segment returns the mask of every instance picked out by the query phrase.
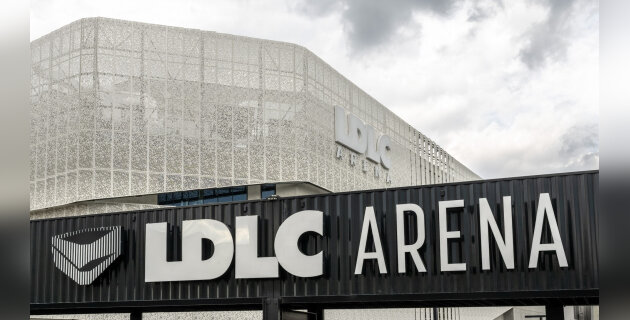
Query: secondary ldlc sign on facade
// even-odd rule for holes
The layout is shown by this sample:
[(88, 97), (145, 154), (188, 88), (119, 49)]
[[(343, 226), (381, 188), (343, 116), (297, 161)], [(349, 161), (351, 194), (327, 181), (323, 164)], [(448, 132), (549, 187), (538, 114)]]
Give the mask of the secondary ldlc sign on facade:
[(342, 146), (344, 146), (351, 150), (349, 153), (349, 165), (355, 167), (359, 162), (358, 155), (365, 155), (365, 159), (360, 161), (361, 170), (366, 174), (369, 170), (368, 161), (373, 162), (373, 174), (375, 178), (380, 178), (381, 174), (381, 166), (387, 170), (385, 173), (385, 182), (390, 185), (391, 179), (389, 170), (392, 166), (392, 162), (390, 157), (391, 141), (389, 135), (378, 135), (375, 129), (370, 125), (366, 124), (360, 119), (352, 113), (347, 114), (343, 107), (334, 106), (335, 141), (339, 144), (336, 151), (336, 159), (344, 159), (344, 152)]
[[(204, 280), (216, 279), (226, 273), (234, 258), (235, 275), (236, 279), (259, 278), (278, 278), (279, 266), (296, 277), (316, 277), (324, 274), (324, 253), (321, 251), (313, 255), (306, 255), (299, 248), (298, 243), (301, 236), (310, 232), (325, 236), (323, 211), (303, 210), (290, 215), (277, 230), (274, 243), (275, 257), (260, 257), (258, 240), (259, 216), (255, 215), (235, 217), (234, 238), (227, 225), (218, 220), (208, 219), (186, 220), (182, 222), (182, 261), (167, 261), (167, 242), (174, 240), (168, 238), (168, 222), (146, 224), (145, 257), (145, 282)], [(490, 270), (490, 232), (494, 240), (507, 270), (515, 269), (511, 196), (503, 196), (502, 231), (499, 226), (486, 198), (479, 198), (480, 251), (481, 249), (482, 270)], [(396, 204), (396, 241), (397, 273), (406, 273), (406, 256), (410, 256), (418, 272), (428, 271), (419, 252), (425, 241), (425, 213), (419, 205), (412, 203)], [(560, 267), (569, 267), (549, 193), (541, 193), (539, 197), (529, 259), (528, 268), (537, 268), (540, 252), (551, 251), (556, 255)], [(361, 233), (354, 271), (355, 276), (363, 273), (364, 260), (377, 260), (379, 273), (388, 273), (383, 250), (383, 245), (373, 206), (367, 206), (364, 211)], [(449, 240), (460, 239), (460, 230), (448, 230), (447, 211), (464, 209), (465, 200), (438, 201), (438, 208), (440, 272), (466, 271), (468, 262), (452, 263), (449, 259)], [(203, 240), (209, 240), (214, 246), (214, 252), (209, 258), (203, 259)], [(414, 226), (417, 237), (411, 243), (405, 242), (405, 230)], [(542, 243), (543, 228), (546, 223), (552, 242)], [(412, 214), (417, 225), (411, 226), (406, 224), (405, 214)], [(368, 240), (374, 244), (374, 251), (368, 251)], [(338, 246), (347, 245), (341, 241)]]

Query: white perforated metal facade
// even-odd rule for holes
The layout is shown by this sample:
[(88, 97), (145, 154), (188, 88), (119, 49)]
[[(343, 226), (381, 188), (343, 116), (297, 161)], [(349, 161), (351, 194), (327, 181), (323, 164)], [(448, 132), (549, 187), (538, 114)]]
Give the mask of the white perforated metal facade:
[[(203, 31), (100, 18), (90, 18), (77, 21), (32, 42), (32, 81), (31, 168), (30, 185), (32, 210), (90, 200), (182, 190), (285, 181), (306, 181), (331, 191), (343, 191), (467, 180), (479, 178), (434, 143), (349, 81), (308, 50), (297, 45)], [(360, 166), (351, 166), (346, 156), (338, 160), (334, 132), (334, 105), (340, 106), (391, 139), (391, 184), (386, 183), (384, 174), (376, 178), (371, 170), (364, 172)]]

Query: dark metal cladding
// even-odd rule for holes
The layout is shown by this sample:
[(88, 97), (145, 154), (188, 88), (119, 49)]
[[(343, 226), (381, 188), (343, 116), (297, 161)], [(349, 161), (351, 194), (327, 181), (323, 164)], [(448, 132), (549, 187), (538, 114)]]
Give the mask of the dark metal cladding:
[[(510, 305), (561, 303), (568, 304), (597, 304), (599, 298), (598, 253), (598, 171), (502, 179), (319, 195), (212, 205), (195, 206), (31, 221), (31, 309), (33, 313), (62, 312), (122, 312), (130, 310), (223, 309), (243, 309), (262, 308), (264, 298), (279, 297), (284, 305), (336, 307)], [(168, 222), (172, 241), (169, 245), (170, 259), (181, 257), (180, 229), (183, 220), (207, 218), (223, 221), (234, 233), (235, 216), (260, 214), (259, 244), (261, 256), (272, 256), (274, 236), (280, 224), (290, 215), (301, 210), (319, 210), (324, 212), (324, 237), (306, 234), (298, 244), (307, 255), (324, 250), (324, 275), (316, 278), (298, 278), (280, 269), (280, 279), (234, 279), (234, 266), (220, 279), (201, 281), (144, 283), (144, 227), (146, 223)], [(52, 236), (81, 229), (122, 225), (124, 238), (122, 255), (89, 286), (78, 285), (54, 267), (50, 249)], [(515, 270), (507, 270), (491, 236), (491, 271), (481, 271), (481, 247), (479, 237), (479, 198), (487, 198), (498, 224), (502, 230), (502, 196), (512, 196), (513, 227), (515, 247)], [(395, 204), (414, 203), (424, 208), (426, 239), (420, 253), (428, 272), (418, 273), (411, 259), (407, 257), (407, 274), (397, 274)], [(550, 193), (569, 266), (561, 269), (554, 253), (541, 253), (538, 269), (529, 269), (528, 265), (538, 198), (541, 193)], [(375, 260), (366, 260), (362, 275), (354, 275), (354, 271), (365, 206), (374, 206), (385, 255), (388, 273), (380, 274)], [(461, 240), (450, 240), (450, 262), (466, 262), (468, 270), (461, 272), (440, 272), (438, 221), (438, 201), (464, 199), (464, 210), (448, 212), (449, 230), (461, 230)], [(406, 236), (410, 241), (416, 238), (415, 224), (410, 219)], [(543, 243), (550, 240), (549, 230), (543, 229)]]

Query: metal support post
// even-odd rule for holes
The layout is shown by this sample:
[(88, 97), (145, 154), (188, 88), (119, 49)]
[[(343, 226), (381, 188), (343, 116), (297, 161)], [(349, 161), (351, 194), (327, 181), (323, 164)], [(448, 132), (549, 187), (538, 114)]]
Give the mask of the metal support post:
[(546, 320), (564, 320), (564, 309), (563, 305), (553, 304), (555, 305), (547, 305), (545, 306), (546, 316)]
[(279, 305), (279, 300), (277, 299), (269, 298), (264, 300), (263, 305), (263, 320), (281, 320), (281, 313)]
[(316, 308), (310, 307), (312, 308), (307, 309), (307, 312), (314, 314), (315, 314), (316, 318), (314, 319), (319, 320), (323, 320), (324, 318), (324, 309), (320, 308)]

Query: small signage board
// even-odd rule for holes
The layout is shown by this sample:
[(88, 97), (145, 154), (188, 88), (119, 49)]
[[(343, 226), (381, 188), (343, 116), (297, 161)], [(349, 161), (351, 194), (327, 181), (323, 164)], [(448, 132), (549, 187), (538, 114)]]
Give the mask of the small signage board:
[(582, 172), (374, 190), (197, 206), (168, 208), (31, 221), (31, 312), (35, 314), (197, 310), (293, 309), (413, 306), (448, 306), (550, 304), (578, 305), (598, 303), (598, 171)]

